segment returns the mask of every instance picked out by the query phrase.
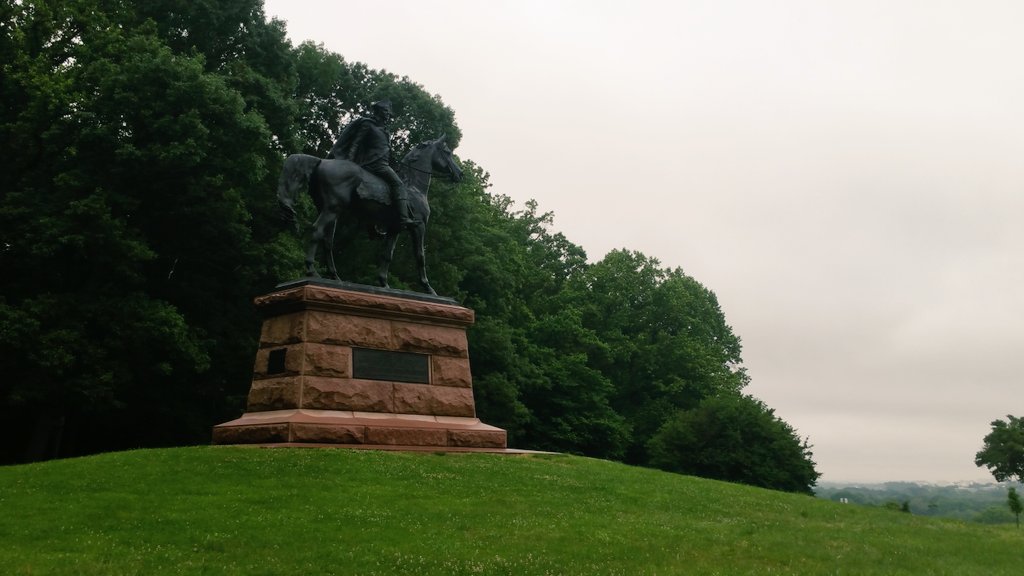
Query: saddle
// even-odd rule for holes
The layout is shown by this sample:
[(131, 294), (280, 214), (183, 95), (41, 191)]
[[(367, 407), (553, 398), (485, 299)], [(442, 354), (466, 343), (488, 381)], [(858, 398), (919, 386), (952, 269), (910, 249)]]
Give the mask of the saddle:
[(392, 206), (391, 196), (389, 192), (387, 184), (379, 177), (363, 169), (361, 172), (362, 181), (357, 187), (355, 191), (356, 196), (362, 201), (371, 201), (388, 206)]

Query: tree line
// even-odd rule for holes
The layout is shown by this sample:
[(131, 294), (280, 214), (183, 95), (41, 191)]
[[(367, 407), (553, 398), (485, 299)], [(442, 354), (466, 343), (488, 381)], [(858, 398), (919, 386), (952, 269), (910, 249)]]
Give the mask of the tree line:
[[(208, 443), (211, 425), (237, 417), (243, 411), (259, 329), (251, 298), (302, 274), (301, 236), (278, 218), (274, 192), (282, 158), (292, 151), (324, 156), (345, 123), (374, 101), (388, 97), (395, 107), (393, 149), (399, 159), (415, 143), (445, 132), (454, 148), (461, 136), (453, 110), (412, 80), (348, 60), (313, 43), (290, 44), (283, 22), (266, 19), (261, 0), (224, 0), (215, 4), (166, 0), (25, 0), (0, 6), (0, 159), (0, 420), (5, 439), (0, 460), (10, 462), (137, 447)], [(432, 189), (428, 265), (434, 287), (477, 311), (469, 336), (478, 413), (484, 421), (506, 429), (512, 446), (574, 453), (791, 491), (810, 492), (818, 477), (809, 444), (764, 404), (742, 392), (749, 379), (742, 366), (740, 338), (731, 331), (714, 293), (679, 268), (664, 267), (657, 259), (628, 249), (615, 250), (596, 261), (553, 227), (553, 215), (532, 201), (518, 207), (510, 197), (492, 192), (486, 170), (461, 157), (465, 178), (458, 184), (436, 182)], [(372, 284), (377, 246), (350, 223), (341, 223), (337, 235), (345, 251), (338, 263), (343, 278)], [(414, 278), (411, 257), (400, 246), (393, 266), (396, 288)], [(300, 207), (306, 222), (314, 216), (309, 201)]]
[(864, 506), (904, 509), (915, 515), (939, 517), (986, 524), (1005, 524), (1014, 522), (1014, 515), (1007, 505), (1007, 490), (1019, 488), (1017, 483), (975, 483), (963, 485), (944, 485), (907, 482), (889, 482), (876, 484), (845, 485), (840, 483), (823, 483), (814, 488), (817, 497), (833, 501)]

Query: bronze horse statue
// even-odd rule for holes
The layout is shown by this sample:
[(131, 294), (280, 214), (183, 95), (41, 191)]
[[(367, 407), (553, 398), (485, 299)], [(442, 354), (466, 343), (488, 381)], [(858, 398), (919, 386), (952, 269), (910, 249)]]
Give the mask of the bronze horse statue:
[[(311, 277), (321, 277), (316, 268), (317, 251), (322, 243), (329, 277), (338, 281), (333, 252), (333, 242), (337, 219), (344, 213), (350, 214), (384, 237), (385, 243), (378, 262), (378, 284), (388, 288), (389, 269), (397, 239), (402, 227), (385, 183), (353, 162), (339, 159), (323, 159), (304, 154), (294, 154), (287, 157), (279, 180), (278, 199), (284, 218), (294, 222), (296, 217), (294, 203), (301, 188), (308, 190), (318, 211), (312, 234), (308, 243), (305, 261), (305, 275)], [(426, 293), (437, 294), (430, 285), (426, 272), (424, 244), (425, 231), (430, 212), (427, 194), (431, 178), (435, 173), (447, 176), (455, 183), (461, 180), (462, 172), (453, 159), (451, 151), (443, 136), (418, 144), (403, 159), (397, 171), (406, 184), (410, 210), (416, 223), (408, 227), (418, 268), (419, 282)]]

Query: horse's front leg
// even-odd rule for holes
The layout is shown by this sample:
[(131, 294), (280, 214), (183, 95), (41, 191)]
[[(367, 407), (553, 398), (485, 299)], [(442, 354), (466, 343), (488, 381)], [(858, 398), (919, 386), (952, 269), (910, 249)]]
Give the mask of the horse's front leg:
[(307, 245), (307, 253), (305, 261), (305, 275), (308, 277), (313, 277), (317, 278), (321, 276), (316, 269), (315, 263), (316, 251), (320, 243), (318, 240), (311, 239)]
[(423, 289), (430, 294), (435, 295), (437, 294), (431, 286), (427, 277), (425, 257), (425, 226), (422, 222), (409, 229), (412, 237), (414, 254), (416, 259), (419, 276), (419, 281)]
[(382, 287), (388, 288), (389, 284), (388, 280), (389, 276), (389, 270), (398, 236), (396, 232), (388, 230), (384, 245), (381, 252), (378, 264), (378, 284)]

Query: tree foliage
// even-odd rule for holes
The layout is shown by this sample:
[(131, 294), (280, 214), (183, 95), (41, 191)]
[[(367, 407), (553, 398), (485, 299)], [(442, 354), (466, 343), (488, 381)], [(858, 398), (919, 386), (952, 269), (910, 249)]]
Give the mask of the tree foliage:
[(1020, 523), (1019, 522), (1020, 515), (1024, 510), (1024, 503), (1022, 503), (1020, 496), (1017, 492), (1015, 487), (1009, 487), (1007, 499), (1010, 511), (1014, 514), (1016, 526), (1019, 528)]
[(724, 392), (738, 392), (748, 380), (741, 367), (740, 342), (727, 324), (714, 294), (679, 269), (662, 269), (658, 261), (637, 252), (616, 249), (583, 272), (573, 285), (584, 325), (595, 331), (607, 345), (608, 354), (595, 359), (595, 363), (616, 385), (613, 403), (628, 421), (633, 434), (626, 460), (637, 464), (647, 464), (647, 443), (660, 426), (677, 411), (693, 408), (703, 399)]
[(928, 483), (902, 482), (887, 482), (880, 484), (862, 484), (850, 485), (827, 483), (815, 487), (815, 496), (828, 500), (864, 506), (883, 507), (890, 502), (908, 502), (912, 514), (953, 519), (968, 522), (994, 524), (1011, 522), (1013, 518), (1006, 506), (1007, 486), (1002, 484), (982, 483), (939, 485)]
[[(246, 291), (268, 259), (251, 237), (246, 197), (266, 173), (268, 129), (224, 76), (206, 73), (202, 54), (177, 54), (164, 43), (150, 20), (133, 27), (117, 3), (82, 0), (74, 2), (24, 2), (14, 6), (5, 31), (12, 58), (5, 61), (3, 98), (23, 105), (5, 105), (0, 121), (5, 169), (0, 209), (3, 335), (0, 340), (8, 378), (2, 394), (16, 432), (35, 430), (37, 444), (49, 442), (46, 421), (70, 428), (63, 449), (75, 453), (71, 440), (86, 444), (80, 450), (135, 444), (166, 444), (201, 439), (206, 418), (189, 419), (198, 408), (223, 402), (228, 383), (240, 376), (236, 363), (244, 349), (251, 349), (251, 318), (245, 312)], [(239, 325), (247, 336), (242, 344), (233, 334)], [(211, 292), (222, 305), (209, 309)]]
[[(300, 238), (277, 220), (274, 190), (283, 155), (297, 151), (323, 156), (346, 122), (383, 97), (393, 101), (393, 162), (413, 144), (446, 133), (454, 148), (461, 136), (453, 111), (410, 79), (350, 62), (314, 43), (290, 45), (282, 22), (265, 19), (261, 0), (186, 2), (182, 0), (24, 0), (0, 8), (0, 152), (6, 163), (0, 174), (0, 371), (0, 417), (9, 441), (0, 459), (78, 454), (126, 447), (206, 442), (212, 425), (239, 415), (248, 388), (259, 325), (250, 300), (300, 273)], [(668, 453), (672, 427), (687, 415), (758, 420), (767, 410), (744, 399), (728, 412), (721, 398), (737, 398), (747, 381), (739, 345), (713, 293), (693, 278), (638, 252), (617, 249), (592, 264), (583, 249), (553, 229), (554, 217), (532, 201), (519, 208), (506, 196), (491, 193), (486, 171), (463, 158), (464, 181), (432, 185), (428, 261), (434, 287), (477, 311), (477, 323), (469, 332), (478, 413), (485, 421), (508, 429), (511, 445), (620, 459), (645, 466)], [(350, 223), (339, 224), (340, 272), (352, 281), (372, 283), (378, 246)], [(746, 455), (778, 458), (780, 420), (767, 418), (769, 432), (744, 437)], [(399, 288), (416, 265), (402, 239), (393, 266)], [(806, 479), (813, 466), (805, 447), (785, 463)], [(775, 486), (802, 491), (807, 484), (771, 479)], [(738, 479), (757, 483), (769, 469)], [(304, 217), (314, 217), (307, 200)]]
[(1024, 482), (1024, 418), (1008, 415), (1006, 421), (997, 419), (991, 423), (992, 429), (984, 438), (983, 448), (976, 454), (975, 461), (976, 465), (987, 467), (996, 480), (1000, 482), (1015, 479), (1019, 482)]
[(721, 394), (705, 399), (693, 409), (681, 411), (665, 423), (650, 441), (651, 464), (666, 470), (781, 490), (811, 494), (819, 475), (814, 468), (810, 446), (790, 427), (761, 402), (749, 396), (738, 394)]

